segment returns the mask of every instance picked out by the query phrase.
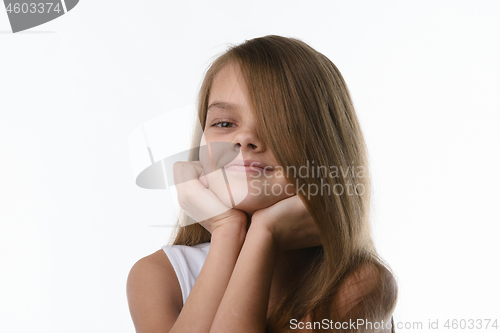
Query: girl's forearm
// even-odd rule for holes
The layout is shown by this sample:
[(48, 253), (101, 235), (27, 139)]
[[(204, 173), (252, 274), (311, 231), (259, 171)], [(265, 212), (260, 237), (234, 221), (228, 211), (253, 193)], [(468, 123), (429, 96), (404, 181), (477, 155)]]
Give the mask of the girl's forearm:
[(192, 332), (209, 332), (211, 326), (222, 298), (226, 289), (245, 238), (246, 230), (235, 226), (230, 226), (217, 229), (212, 233), (211, 243), (209, 251), (204, 264), (196, 281), (174, 325), (170, 331), (171, 333)]
[(265, 332), (270, 292), (277, 252), (276, 246), (270, 233), (263, 229), (255, 228), (251, 226), (248, 232), (230, 280), (212, 325), (210, 332), (261, 332)]

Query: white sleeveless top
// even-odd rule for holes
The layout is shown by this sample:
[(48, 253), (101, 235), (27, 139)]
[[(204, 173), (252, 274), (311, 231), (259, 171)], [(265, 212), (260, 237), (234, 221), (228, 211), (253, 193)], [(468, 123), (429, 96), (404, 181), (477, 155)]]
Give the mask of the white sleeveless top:
[(178, 245), (166, 245), (162, 247), (170, 262), (174, 269), (182, 291), (183, 305), (184, 305), (206, 259), (210, 245), (210, 241), (192, 246)]

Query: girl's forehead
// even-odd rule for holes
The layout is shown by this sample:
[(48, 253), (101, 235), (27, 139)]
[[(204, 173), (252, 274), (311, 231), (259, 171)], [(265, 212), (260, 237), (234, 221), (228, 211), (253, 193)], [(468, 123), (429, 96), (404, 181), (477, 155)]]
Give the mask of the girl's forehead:
[(215, 75), (211, 87), (213, 91), (214, 86), (225, 84), (230, 86), (234, 86), (239, 85), (246, 89), (246, 81), (242, 72), (239, 65), (232, 63), (228, 63), (221, 68)]
[(233, 64), (227, 64), (214, 76), (209, 92), (208, 105), (209, 110), (212, 106), (221, 109), (225, 109), (230, 111), (238, 109), (245, 109), (249, 104), (246, 82), (238, 66)]

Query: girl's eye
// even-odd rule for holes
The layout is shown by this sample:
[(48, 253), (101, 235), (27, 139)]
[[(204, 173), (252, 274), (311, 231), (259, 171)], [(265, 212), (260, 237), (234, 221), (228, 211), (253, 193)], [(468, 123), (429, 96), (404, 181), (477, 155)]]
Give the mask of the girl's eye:
[(215, 127), (213, 126), (217, 127), (225, 128), (230, 127), (234, 127), (234, 123), (226, 121), (218, 121), (210, 126)]

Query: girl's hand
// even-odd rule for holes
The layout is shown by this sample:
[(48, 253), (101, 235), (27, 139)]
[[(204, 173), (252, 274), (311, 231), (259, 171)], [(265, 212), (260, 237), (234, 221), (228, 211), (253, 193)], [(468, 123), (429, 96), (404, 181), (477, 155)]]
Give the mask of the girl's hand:
[(295, 194), (268, 207), (257, 211), (253, 214), (250, 228), (262, 228), (271, 233), (276, 243), (279, 252), (296, 249), (318, 246), (322, 245), (320, 239), (318, 229), (306, 207), (298, 195)]
[[(235, 226), (246, 230), (247, 220), (247, 216), (245, 212), (227, 206), (222, 203), (215, 193), (208, 189), (208, 183), (206, 177), (203, 173), (203, 168), (200, 161), (192, 161), (190, 162), (176, 162), (173, 168), (175, 185), (177, 190), (177, 195), (180, 206), (186, 213), (189, 216), (199, 223), (213, 235), (214, 230), (223, 226), (227, 227), (228, 225)], [(221, 172), (220, 169), (215, 172)]]

